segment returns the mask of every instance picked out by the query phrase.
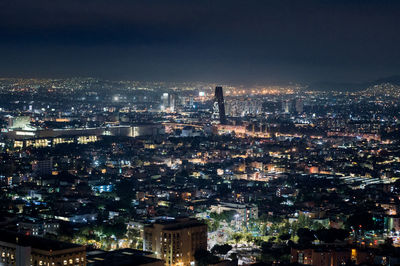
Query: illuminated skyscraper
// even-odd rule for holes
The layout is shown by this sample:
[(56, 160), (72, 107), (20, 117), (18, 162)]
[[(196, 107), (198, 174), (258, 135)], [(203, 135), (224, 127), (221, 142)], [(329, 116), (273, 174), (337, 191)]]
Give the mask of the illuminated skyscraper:
[(285, 113), (290, 113), (291, 111), (291, 104), (289, 100), (286, 100), (282, 102), (282, 111)]
[(163, 93), (161, 97), (161, 110), (164, 111), (169, 107), (169, 94), (167, 93)]
[(177, 99), (177, 94), (175, 93), (173, 93), (169, 95), (169, 104), (170, 112), (174, 112), (176, 111)]
[(226, 124), (225, 108), (224, 104), (223, 91), (222, 87), (218, 86), (215, 89), (215, 95), (213, 111), (214, 112), (213, 117), (217, 117), (216, 116), (219, 118), (220, 124)]
[(177, 94), (173, 92), (174, 93), (163, 93), (161, 97), (161, 108), (160, 106), (161, 111), (174, 112), (176, 111), (177, 102), (178, 96)]

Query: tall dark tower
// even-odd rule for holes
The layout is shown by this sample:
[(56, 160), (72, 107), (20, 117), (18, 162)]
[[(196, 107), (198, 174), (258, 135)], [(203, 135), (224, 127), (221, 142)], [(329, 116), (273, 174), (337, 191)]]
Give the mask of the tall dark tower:
[(214, 104), (218, 109), (219, 118), (220, 124), (226, 124), (225, 108), (224, 104), (223, 89), (221, 86), (217, 86), (215, 89), (215, 104)]

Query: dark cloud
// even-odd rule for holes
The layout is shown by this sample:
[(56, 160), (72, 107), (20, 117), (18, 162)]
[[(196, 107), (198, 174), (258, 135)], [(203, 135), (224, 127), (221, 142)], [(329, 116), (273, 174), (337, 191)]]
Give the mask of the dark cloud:
[(368, 80), (387, 75), (399, 73), (400, 37), (398, 30), (400, 19), (400, 1), (378, 0), (374, 1), (364, 0), (301, 1), (291, 0), (262, 1), (244, 0), (153, 0), (81, 0), (62, 1), (58, 0), (2, 0), (0, 6), (0, 76), (28, 76), (33, 75), (52, 76), (89, 75), (118, 78), (169, 80), (204, 80), (249, 83), (279, 81), (304, 81), (327, 80), (353, 81)]

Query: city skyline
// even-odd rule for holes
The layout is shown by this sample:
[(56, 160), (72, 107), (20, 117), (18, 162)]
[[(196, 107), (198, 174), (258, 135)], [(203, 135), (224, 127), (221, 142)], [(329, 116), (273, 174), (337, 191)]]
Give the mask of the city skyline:
[(0, 265), (47, 266), (249, 266), (292, 265), (330, 266), (349, 265), (400, 265), (400, 48), (400, 1), (385, 0), (110, 0), (0, 0)]

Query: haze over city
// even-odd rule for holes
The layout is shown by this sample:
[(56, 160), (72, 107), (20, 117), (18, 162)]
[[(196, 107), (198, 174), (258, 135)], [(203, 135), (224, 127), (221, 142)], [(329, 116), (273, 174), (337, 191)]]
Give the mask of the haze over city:
[(98, 0), (80, 1), (35, 1), (20, 0), (16, 1), (1, 1), (0, 6), (0, 57), (0, 72), (3, 77), (93, 77), (149, 81), (197, 81), (242, 84), (246, 85), (297, 82), (307, 83), (323, 81), (336, 82), (364, 82), (399, 74), (399, 52), (400, 38), (398, 33), (400, 3), (396, 1), (363, 1), (359, 0), (337, 1), (240, 1), (234, 0), (208, 1), (111, 1)]

